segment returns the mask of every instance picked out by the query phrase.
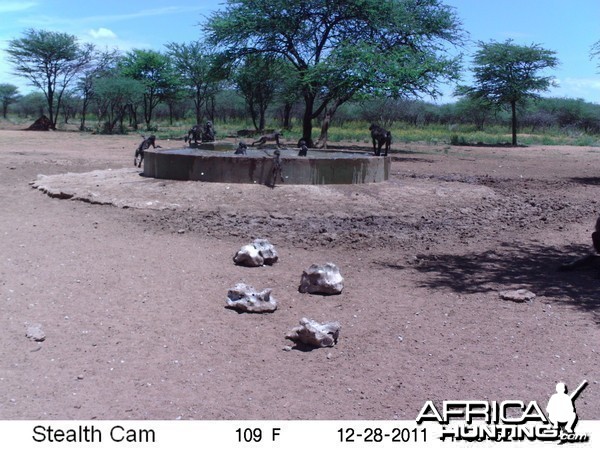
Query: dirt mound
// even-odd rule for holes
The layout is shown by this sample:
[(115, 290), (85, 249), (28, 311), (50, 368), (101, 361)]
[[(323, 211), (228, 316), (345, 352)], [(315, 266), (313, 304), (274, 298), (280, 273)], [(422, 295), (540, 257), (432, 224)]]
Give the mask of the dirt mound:
[(52, 122), (47, 116), (43, 115), (37, 119), (33, 124), (29, 126), (26, 130), (31, 131), (48, 131), (52, 129)]

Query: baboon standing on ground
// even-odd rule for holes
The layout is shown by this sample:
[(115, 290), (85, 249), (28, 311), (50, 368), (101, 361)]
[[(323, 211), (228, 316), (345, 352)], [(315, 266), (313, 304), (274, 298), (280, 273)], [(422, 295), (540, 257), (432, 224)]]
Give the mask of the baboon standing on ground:
[(257, 144), (260, 146), (265, 144), (266, 142), (271, 141), (275, 141), (278, 148), (282, 147), (281, 146), (279, 141), (279, 137), (282, 136), (280, 132), (275, 132), (273, 133), (261, 136), (258, 140), (253, 142), (250, 146), (255, 146), (253, 145)]
[[(144, 158), (144, 154), (147, 149), (151, 146), (154, 148), (161, 148), (161, 146), (155, 144), (155, 139), (156, 139), (155, 135), (152, 135), (142, 141), (138, 147), (135, 152), (134, 161), (134, 166), (141, 167), (142, 162)], [(139, 162), (137, 161), (139, 156)]]
[(282, 173), (282, 165), (280, 157), (280, 150), (275, 150), (273, 157), (273, 165), (271, 177), (271, 182), (270, 187), (274, 188), (278, 178), (284, 184), (284, 179)]
[(373, 123), (369, 128), (371, 134), (374, 152), (375, 156), (380, 156), (383, 145), (385, 144), (385, 151), (384, 156), (387, 156), (391, 145), (392, 137), (391, 132), (386, 130), (378, 125)]

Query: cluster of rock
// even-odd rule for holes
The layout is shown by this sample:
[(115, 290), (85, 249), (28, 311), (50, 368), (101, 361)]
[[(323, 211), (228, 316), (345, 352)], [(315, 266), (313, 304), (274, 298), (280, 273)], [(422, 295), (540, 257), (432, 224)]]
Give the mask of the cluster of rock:
[[(339, 269), (335, 264), (329, 262), (324, 264), (313, 264), (307, 269), (303, 271), (300, 282), (299, 292), (303, 293), (327, 295), (334, 295), (342, 293), (344, 280)], [(240, 312), (261, 313), (273, 313), (277, 308), (277, 301), (272, 295), (272, 289), (268, 288), (258, 292), (254, 287), (239, 282), (235, 287), (229, 289), (226, 301), (226, 307)], [(285, 337), (298, 344), (314, 347), (333, 347), (337, 342), (341, 326), (338, 322), (328, 322), (323, 324), (307, 318), (301, 318), (299, 327), (295, 327)], [(266, 265), (272, 265), (278, 261), (278, 255), (273, 245), (267, 239), (256, 239), (252, 243), (245, 245), (232, 257), (235, 264), (248, 267), (260, 267)]]

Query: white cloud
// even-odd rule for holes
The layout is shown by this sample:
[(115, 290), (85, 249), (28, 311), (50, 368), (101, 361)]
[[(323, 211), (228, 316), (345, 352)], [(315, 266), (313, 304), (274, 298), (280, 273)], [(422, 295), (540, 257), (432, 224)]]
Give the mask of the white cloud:
[(97, 39), (116, 39), (117, 35), (111, 30), (106, 28), (101, 27), (96, 30), (92, 29), (89, 32), (89, 34), (92, 38)]
[(0, 13), (6, 13), (22, 11), (37, 6), (37, 2), (28, 2), (6, 1), (2, 1), (0, 4)]
[(600, 76), (596, 77), (568, 77), (557, 79), (558, 87), (551, 89), (550, 95), (571, 98), (583, 98), (584, 100), (597, 103), (600, 102)]

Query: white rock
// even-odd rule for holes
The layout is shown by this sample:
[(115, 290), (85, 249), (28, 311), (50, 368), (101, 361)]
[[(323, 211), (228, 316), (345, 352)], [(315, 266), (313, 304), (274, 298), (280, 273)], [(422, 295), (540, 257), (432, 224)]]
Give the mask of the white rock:
[(40, 324), (32, 324), (27, 327), (27, 330), (26, 337), (33, 340), (37, 342), (41, 342), (45, 340), (46, 336), (43, 330), (42, 329)]
[(278, 255), (273, 245), (267, 239), (255, 239), (253, 243), (243, 246), (236, 254), (233, 259), (236, 264), (251, 267), (257, 267), (265, 265), (271, 265), (278, 261)]
[(272, 312), (277, 309), (277, 301), (271, 295), (272, 289), (265, 289), (259, 292), (254, 289), (254, 288), (243, 283), (239, 283), (233, 288), (229, 289), (226, 302), (228, 307), (234, 309), (245, 312), (252, 312), (257, 313)]
[(332, 347), (337, 343), (341, 326), (338, 322), (329, 322), (322, 324), (310, 319), (302, 318), (300, 321), (300, 326), (295, 328), (289, 333), (285, 337), (295, 342), (316, 347)]
[(519, 289), (517, 290), (508, 290), (499, 292), (499, 297), (505, 300), (510, 300), (516, 302), (531, 302), (536, 296), (535, 294), (525, 289)]
[(340, 294), (343, 289), (343, 283), (344, 279), (340, 273), (339, 269), (334, 263), (327, 263), (323, 265), (313, 264), (308, 269), (303, 272), (299, 289), (300, 293), (322, 294), (329, 295)]

